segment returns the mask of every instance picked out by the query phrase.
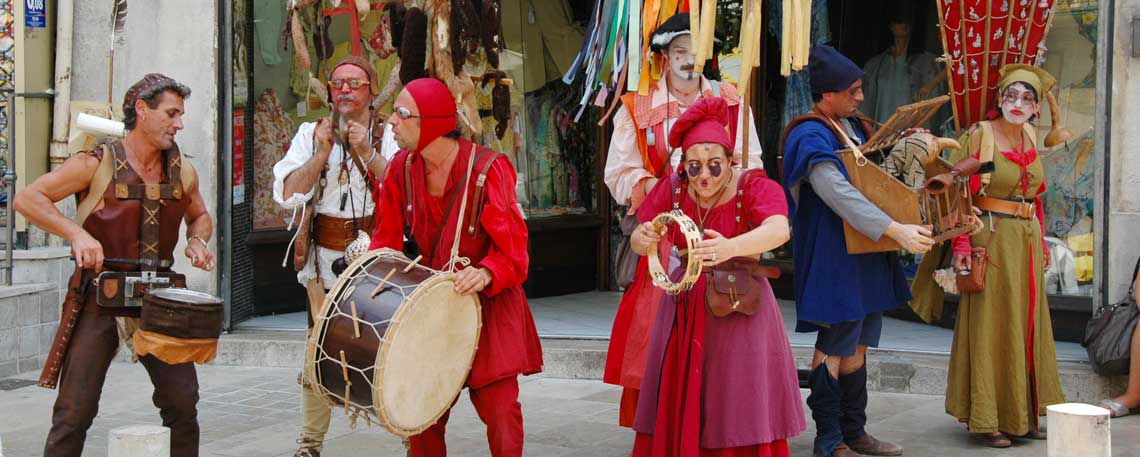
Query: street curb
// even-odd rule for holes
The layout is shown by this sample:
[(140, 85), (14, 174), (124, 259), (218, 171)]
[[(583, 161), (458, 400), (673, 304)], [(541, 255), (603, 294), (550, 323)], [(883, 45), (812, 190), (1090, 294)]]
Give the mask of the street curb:
[[(871, 348), (867, 361), (869, 390), (879, 392), (945, 395), (949, 360), (948, 354)], [(257, 367), (300, 367), (305, 355), (305, 340), (303, 331), (239, 331), (222, 336), (214, 364)], [(542, 337), (545, 376), (566, 379), (602, 379), (609, 339)], [(1059, 365), (1062, 386), (1067, 401), (1094, 403), (1124, 391), (1127, 380), (1126, 376), (1103, 377), (1094, 373), (1088, 363), (1063, 361)], [(792, 346), (798, 370), (808, 370), (814, 349), (807, 346)]]

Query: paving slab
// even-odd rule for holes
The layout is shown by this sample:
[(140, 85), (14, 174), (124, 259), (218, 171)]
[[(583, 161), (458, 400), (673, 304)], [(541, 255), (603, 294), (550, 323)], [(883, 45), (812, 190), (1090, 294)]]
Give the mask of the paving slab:
[[(203, 457), (291, 457), (301, 421), (295, 369), (210, 365), (198, 368), (203, 400), (199, 403)], [(620, 391), (596, 380), (575, 380), (538, 376), (521, 378), (520, 395), (525, 420), (527, 456), (617, 457), (629, 455), (634, 433), (616, 425)], [(966, 433), (964, 427), (944, 413), (944, 400), (941, 396), (875, 392), (870, 397), (868, 430), (880, 438), (903, 444), (907, 456), (960, 456), (1045, 457), (1046, 442), (1016, 440), (1013, 448), (1002, 450), (984, 448)], [(142, 366), (116, 362), (112, 365), (102, 399), (100, 413), (89, 434), (84, 457), (105, 457), (109, 431), (120, 426), (161, 422), (150, 400), (152, 389)], [(50, 426), (50, 415), (56, 392), (31, 385), (0, 392), (0, 439), (5, 457), (40, 457), (43, 441)], [(353, 429), (342, 412), (336, 411), (327, 440), (324, 456), (403, 456), (402, 441), (384, 430), (359, 424)], [(449, 456), (488, 456), (484, 428), (474, 412), (467, 395), (461, 393), (448, 427)], [(1113, 456), (1140, 456), (1140, 415), (1112, 421)], [(793, 456), (809, 456), (814, 432), (809, 422), (809, 429), (789, 442)], [(26, 373), (10, 379), (33, 379), (38, 373)]]

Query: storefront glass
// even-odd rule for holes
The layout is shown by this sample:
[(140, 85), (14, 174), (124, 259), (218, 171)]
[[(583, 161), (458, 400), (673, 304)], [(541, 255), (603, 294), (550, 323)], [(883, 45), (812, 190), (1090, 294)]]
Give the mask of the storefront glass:
[[(1093, 159), (1097, 64), (1096, 49), (1099, 0), (1059, 0), (1051, 31), (1046, 44), (1048, 49), (1043, 67), (1058, 79), (1056, 92), (1061, 124), (1073, 132), (1073, 139), (1045, 152), (1042, 157), (1046, 170), (1048, 187), (1043, 199), (1045, 206), (1045, 232), (1053, 253), (1054, 265), (1047, 278), (1049, 293), (1090, 296), (1094, 293), (1093, 239), (1096, 167)], [(1038, 127), (1042, 136), (1051, 130), (1054, 117), (1043, 115)]]

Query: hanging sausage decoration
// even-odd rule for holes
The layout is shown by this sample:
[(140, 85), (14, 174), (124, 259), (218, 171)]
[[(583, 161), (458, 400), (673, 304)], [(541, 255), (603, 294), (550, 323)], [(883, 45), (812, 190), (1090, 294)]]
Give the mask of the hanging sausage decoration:
[(420, 8), (414, 7), (407, 10), (405, 18), (399, 55), (401, 60), (400, 81), (405, 85), (413, 80), (427, 76), (426, 67), (426, 56), (428, 25), (427, 15)]
[(395, 51), (393, 44), (391, 14), (382, 14), (380, 22), (369, 38), (369, 44), (372, 49), (380, 59), (386, 59), (392, 55)]
[(510, 91), (509, 86), (505, 81), (507, 76), (506, 73), (500, 70), (490, 70), (482, 76), (481, 87), (485, 89), (488, 83), (494, 84), (491, 90), (492, 108), (493, 117), (496, 121), (495, 133), (497, 138), (501, 140), (505, 135), (509, 127), (510, 115)]
[(501, 7), (500, 0), (482, 0), (481, 21), (481, 40), (489, 66), (495, 69), (499, 69), (499, 53), (502, 47), (501, 28)]

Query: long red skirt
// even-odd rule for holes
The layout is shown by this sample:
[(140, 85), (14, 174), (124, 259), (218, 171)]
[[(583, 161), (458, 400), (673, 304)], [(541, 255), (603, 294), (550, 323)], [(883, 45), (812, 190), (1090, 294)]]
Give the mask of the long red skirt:
[(619, 412), (619, 425), (627, 427), (632, 427), (637, 408), (639, 392), (646, 365), (648, 344), (657, 310), (663, 294), (662, 290), (654, 286), (648, 272), (648, 260), (643, 255), (639, 260), (633, 282), (623, 295), (613, 325), (603, 379), (606, 383), (618, 385), (624, 387)]

